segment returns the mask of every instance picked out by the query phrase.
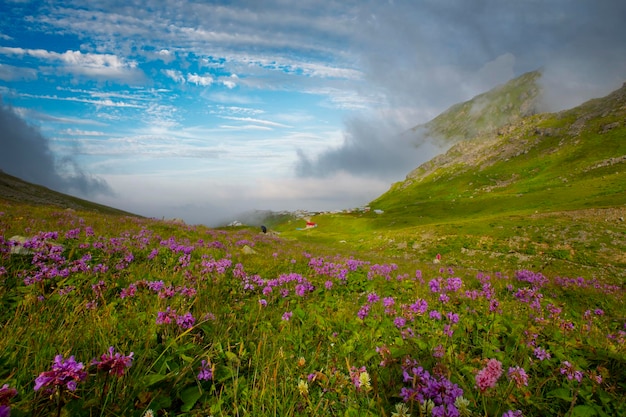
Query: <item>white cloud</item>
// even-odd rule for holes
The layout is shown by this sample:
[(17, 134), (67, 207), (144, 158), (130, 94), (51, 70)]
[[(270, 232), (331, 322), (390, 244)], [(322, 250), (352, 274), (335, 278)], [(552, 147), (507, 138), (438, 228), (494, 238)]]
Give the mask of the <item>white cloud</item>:
[(181, 83), (185, 83), (185, 78), (181, 71), (169, 69), (166, 69), (162, 72), (169, 78), (170, 78), (176, 82)]
[(248, 122), (264, 125), (273, 127), (286, 128), (290, 128), (291, 126), (267, 120), (248, 117), (225, 116), (219, 116), (222, 118), (226, 119), (239, 121)]
[(78, 129), (73, 129), (69, 128), (71, 129), (67, 129), (59, 131), (62, 135), (63, 134), (74, 136), (104, 136), (105, 134), (104, 132), (100, 131), (90, 131)]
[(52, 62), (57, 62), (61, 63), (60, 68), (66, 72), (78, 75), (82, 75), (93, 78), (112, 79), (131, 81), (141, 79), (141, 72), (137, 67), (136, 61), (128, 61), (115, 55), (107, 54), (82, 53), (81, 51), (75, 51), (69, 50), (63, 53), (54, 52), (42, 49), (30, 49), (10, 47), (0, 47), (0, 54), (6, 55), (23, 56), (28, 56)]
[(133, 108), (144, 108), (144, 106), (142, 105), (120, 101), (114, 101), (110, 99), (95, 100), (78, 97), (62, 97), (54, 95), (36, 95), (24, 93), (20, 96), (26, 97), (50, 100), (68, 101), (79, 102), (90, 104), (94, 105), (98, 107), (110, 107)]
[(209, 86), (214, 82), (213, 78), (209, 75), (200, 75), (193, 73), (191, 73), (187, 75), (187, 82), (202, 86)]

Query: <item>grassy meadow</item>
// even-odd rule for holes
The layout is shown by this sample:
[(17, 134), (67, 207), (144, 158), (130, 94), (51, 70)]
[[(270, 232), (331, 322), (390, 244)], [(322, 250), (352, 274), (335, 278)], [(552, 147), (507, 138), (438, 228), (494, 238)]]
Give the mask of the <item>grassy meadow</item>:
[[(4, 202), (0, 206), (0, 415), (23, 416), (606, 416), (626, 415), (626, 321), (623, 279), (604, 267), (607, 262), (587, 250), (589, 269), (570, 270), (568, 275), (554, 273), (537, 260), (553, 259), (571, 262), (577, 254), (558, 254), (558, 238), (548, 228), (563, 229), (548, 214), (529, 224), (528, 219), (505, 216), (474, 222), (426, 223), (408, 229), (384, 223), (390, 217), (368, 213), (318, 216), (318, 228), (300, 231), (296, 220), (271, 227), (267, 235), (252, 227), (214, 229), (163, 221)], [(509, 229), (521, 227), (527, 235), (525, 249), (529, 265), (510, 261), (508, 252), (494, 258), (497, 247), (511, 245)], [(624, 226), (616, 220), (609, 223), (615, 240), (624, 238)], [(577, 236), (592, 220), (578, 221), (579, 229), (567, 233)], [(482, 240), (486, 230), (498, 232)]]
[(257, 227), (211, 228), (130, 216), (24, 184), (0, 174), (0, 179), (0, 258), (0, 416), (282, 416), (497, 417), (546, 416), (589, 417), (626, 416), (626, 195), (625, 88), (562, 113), (526, 116), (537, 88), (522, 87), (538, 77), (532, 73), (503, 89), (450, 109), (428, 125), (431, 132), (448, 135), (450, 140), (467, 139), (423, 165), (370, 204), (371, 210), (321, 214), (312, 218), (318, 227), (302, 230), (305, 221), (282, 213), (267, 220), (268, 234)]

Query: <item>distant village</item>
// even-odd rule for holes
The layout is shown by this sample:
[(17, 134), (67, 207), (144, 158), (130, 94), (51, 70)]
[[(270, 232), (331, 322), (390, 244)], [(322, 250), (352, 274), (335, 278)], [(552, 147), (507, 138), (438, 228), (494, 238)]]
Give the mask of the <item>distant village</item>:
[[(339, 214), (362, 213), (367, 213), (372, 212), (378, 214), (384, 214), (383, 210), (376, 209), (372, 210), (369, 206), (363, 206), (361, 207), (341, 210), (321, 211), (310, 211), (301, 209), (294, 211), (259, 211), (257, 218), (261, 217), (265, 218), (276, 217), (291, 217), (297, 220), (305, 220), (309, 221), (311, 217), (319, 215)], [(233, 227), (245, 226), (250, 225), (245, 221), (234, 220), (226, 226)]]

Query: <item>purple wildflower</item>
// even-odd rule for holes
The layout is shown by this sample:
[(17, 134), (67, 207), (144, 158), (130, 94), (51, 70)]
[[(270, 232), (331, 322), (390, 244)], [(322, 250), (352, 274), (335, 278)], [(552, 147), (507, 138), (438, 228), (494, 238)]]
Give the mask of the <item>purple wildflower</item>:
[(188, 312), (183, 315), (181, 315), (176, 317), (176, 322), (178, 326), (184, 329), (188, 329), (192, 327), (195, 323), (195, 319), (191, 313), (189, 312)]
[(213, 370), (212, 365), (210, 361), (204, 360), (201, 361), (200, 371), (197, 376), (198, 381), (205, 381), (212, 380), (213, 378)]
[(110, 346), (107, 353), (101, 355), (101, 360), (94, 359), (91, 364), (96, 366), (98, 371), (103, 371), (110, 374), (114, 374), (118, 376), (122, 376), (127, 368), (132, 367), (133, 352), (126, 356), (114, 351), (114, 347)]
[(9, 388), (9, 384), (4, 384), (0, 389), (0, 417), (10, 417), (10, 399), (17, 395), (17, 390), (14, 388)]
[(358, 318), (359, 318), (362, 320), (364, 320), (369, 314), (370, 307), (368, 304), (364, 304), (359, 310), (357, 314)]
[(374, 292), (367, 294), (367, 302), (371, 304), (376, 302), (380, 300), (380, 297)]
[(517, 410), (513, 411), (514, 410), (509, 410), (502, 415), (502, 417), (524, 417), (522, 412), (521, 410)]
[(394, 325), (399, 329), (405, 326), (406, 322), (406, 319), (403, 317), (399, 316), (394, 319)]
[(517, 388), (521, 388), (523, 386), (528, 386), (528, 376), (524, 369), (518, 366), (514, 367), (510, 367), (507, 374), (508, 378), (516, 384)]
[(395, 303), (395, 301), (393, 297), (385, 297), (383, 300), (383, 306), (386, 308), (388, 308), (394, 305)]
[(581, 382), (583, 377), (583, 372), (575, 369), (573, 365), (567, 361), (563, 361), (562, 364), (561, 368), (559, 370), (561, 374), (565, 375), (568, 380), (574, 380), (574, 379), (579, 382)]
[(417, 301), (409, 306), (409, 309), (413, 312), (417, 314), (425, 314), (428, 309), (428, 305), (427, 301), (422, 299), (418, 299)]
[(545, 360), (549, 360), (551, 357), (550, 353), (541, 347), (536, 347), (533, 352), (536, 358), (540, 360), (541, 361)]
[(440, 312), (436, 310), (431, 310), (429, 314), (429, 316), (431, 319), (440, 320), (442, 319), (442, 316)]
[(172, 322), (174, 320), (176, 320), (176, 310), (171, 310), (171, 308), (167, 306), (166, 311), (158, 312), (157, 315), (156, 324), (168, 324)]
[(289, 321), (291, 318), (293, 314), (293, 312), (289, 311), (290, 312), (285, 312), (282, 316), (282, 320), (285, 321)]
[(84, 369), (84, 365), (80, 362), (76, 362), (74, 356), (70, 356), (66, 361), (62, 355), (56, 355), (54, 359), (50, 371), (43, 372), (36, 378), (35, 383), (34, 390), (37, 391), (42, 388), (65, 387), (72, 392), (78, 387), (76, 383), (82, 381), (87, 377), (87, 373)]

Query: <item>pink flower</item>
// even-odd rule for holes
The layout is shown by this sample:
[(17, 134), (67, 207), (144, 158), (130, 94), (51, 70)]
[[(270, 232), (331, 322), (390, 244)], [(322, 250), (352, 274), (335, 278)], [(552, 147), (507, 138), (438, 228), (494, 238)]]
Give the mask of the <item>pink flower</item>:
[(487, 363), (486, 367), (479, 371), (475, 377), (477, 386), (481, 392), (483, 392), (490, 388), (494, 388), (503, 371), (501, 362), (495, 359), (489, 359)]

